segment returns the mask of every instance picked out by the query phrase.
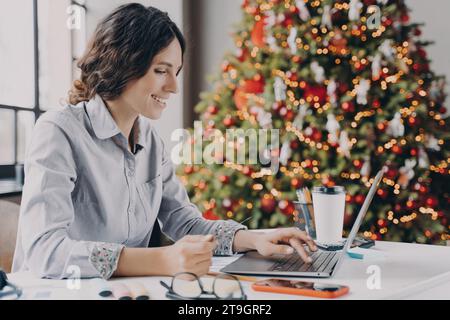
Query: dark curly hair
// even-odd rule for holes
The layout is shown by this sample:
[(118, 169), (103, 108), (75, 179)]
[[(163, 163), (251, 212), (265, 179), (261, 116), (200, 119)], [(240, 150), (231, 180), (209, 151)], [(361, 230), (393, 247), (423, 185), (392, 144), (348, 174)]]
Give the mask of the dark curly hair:
[(179, 42), (184, 56), (186, 44), (181, 32), (174, 22), (169, 18), (168, 14), (153, 7), (146, 7), (140, 4), (133, 3), (121, 6), (108, 16), (98, 25), (94, 35), (90, 42), (84, 55), (78, 62), (78, 66), (81, 70), (81, 79), (74, 81), (73, 86), (69, 92), (69, 103), (74, 104), (91, 99), (97, 94), (106, 100), (112, 100), (120, 96), (128, 82), (143, 77), (148, 70), (155, 56), (164, 49), (176, 38)]

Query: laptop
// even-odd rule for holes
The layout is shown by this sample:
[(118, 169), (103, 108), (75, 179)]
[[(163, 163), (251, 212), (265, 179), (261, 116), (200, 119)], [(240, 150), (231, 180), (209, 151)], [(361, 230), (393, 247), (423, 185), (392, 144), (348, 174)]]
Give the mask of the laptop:
[(304, 277), (325, 278), (332, 277), (336, 272), (342, 263), (347, 252), (354, 240), (365, 216), (379, 184), (386, 169), (384, 168), (378, 172), (353, 225), (349, 235), (342, 250), (336, 251), (325, 251), (320, 249), (310, 255), (313, 260), (311, 263), (305, 263), (296, 252), (291, 255), (276, 255), (268, 257), (264, 257), (255, 251), (249, 251), (232, 263), (226, 266), (219, 271), (232, 274), (245, 274), (271, 276), (281, 276)]

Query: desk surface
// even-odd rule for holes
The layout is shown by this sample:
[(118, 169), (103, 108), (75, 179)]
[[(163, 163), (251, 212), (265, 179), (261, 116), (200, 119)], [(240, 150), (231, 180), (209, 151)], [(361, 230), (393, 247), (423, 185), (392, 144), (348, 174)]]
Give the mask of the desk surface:
[[(342, 284), (350, 287), (350, 293), (340, 299), (450, 299), (450, 247), (387, 242), (378, 241), (362, 261), (347, 257), (334, 277), (327, 279), (303, 279), (307, 281)], [(29, 273), (16, 273), (8, 275), (10, 281), (22, 287), (24, 291), (23, 299), (101, 299), (87, 280), (81, 280), (81, 289), (71, 290), (67, 288), (68, 280), (48, 280), (35, 278)], [(109, 281), (131, 282), (138, 281), (145, 285), (149, 292), (152, 299), (165, 299), (166, 290), (159, 284), (160, 280), (170, 281), (169, 277), (143, 277), (139, 278), (116, 278)], [(289, 300), (302, 299), (309, 299), (308, 297), (291, 295), (256, 292), (251, 289), (251, 282), (243, 281), (243, 286), (249, 300), (258, 299), (270, 300), (275, 299)], [(212, 271), (217, 271), (221, 266), (233, 261), (237, 257), (214, 257)], [(379, 282), (374, 281), (374, 271), (380, 275)], [(368, 283), (374, 285), (379, 284), (380, 288), (369, 289)], [(269, 277), (258, 277), (264, 279)]]

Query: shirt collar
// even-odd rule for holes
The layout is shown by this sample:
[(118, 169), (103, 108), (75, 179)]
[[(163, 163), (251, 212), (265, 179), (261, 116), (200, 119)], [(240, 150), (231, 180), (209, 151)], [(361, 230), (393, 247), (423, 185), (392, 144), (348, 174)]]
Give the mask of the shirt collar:
[(120, 133), (121, 132), (110, 113), (101, 97), (99, 95), (95, 95), (95, 97), (88, 102), (86, 106), (86, 111), (88, 115), (94, 132), (97, 137), (102, 140), (110, 138)]
[[(121, 132), (109, 111), (104, 101), (99, 95), (95, 95), (93, 99), (89, 100), (86, 106), (86, 111), (88, 115), (94, 132), (97, 138), (104, 140), (115, 136), (122, 133)], [(133, 126), (133, 136), (136, 152), (145, 147), (145, 136), (141, 132), (141, 125), (142, 121), (139, 115)]]

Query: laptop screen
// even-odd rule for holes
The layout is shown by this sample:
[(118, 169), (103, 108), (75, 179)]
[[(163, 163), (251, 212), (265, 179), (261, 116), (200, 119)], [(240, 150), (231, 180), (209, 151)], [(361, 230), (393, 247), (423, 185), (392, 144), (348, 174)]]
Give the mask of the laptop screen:
[(345, 244), (343, 248), (343, 255), (339, 259), (333, 271), (333, 274), (337, 270), (344, 259), (346, 253), (350, 247), (354, 240), (360, 227), (363, 220), (371, 203), (378, 186), (383, 176), (387, 169), (386, 167), (383, 167), (377, 174), (370, 188), (368, 193), (355, 221)]

